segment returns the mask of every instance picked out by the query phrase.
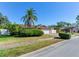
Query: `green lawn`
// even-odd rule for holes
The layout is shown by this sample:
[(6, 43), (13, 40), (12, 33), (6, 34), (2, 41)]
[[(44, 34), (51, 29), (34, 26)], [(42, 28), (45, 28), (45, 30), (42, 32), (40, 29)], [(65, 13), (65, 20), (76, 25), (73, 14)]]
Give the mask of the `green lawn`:
[(12, 43), (10, 44), (14, 43), (13, 44), (17, 43), (24, 42), (26, 41), (27, 43), (30, 39), (30, 41), (34, 41), (35, 39), (35, 41), (40, 39), (51, 38), (53, 39), (51, 40), (47, 40), (39, 41), (35, 43), (31, 44), (18, 47), (14, 48), (6, 49), (7, 50), (3, 49), (5, 50), (0, 50), (0, 55), (1, 57), (5, 56), (3, 57), (10, 56), (19, 56), (23, 54), (31, 52), (44, 47), (58, 42), (63, 41), (60, 39), (54, 40), (54, 37), (50, 35), (42, 35), (44, 36), (36, 37), (16, 37), (8, 36), (4, 36), (0, 37), (0, 44), (5, 44), (6, 45), (8, 43)]
[(0, 50), (0, 56), (3, 57), (12, 56), (10, 57), (15, 56), (19, 56), (23, 54), (31, 52), (44, 47), (61, 41), (63, 40), (45, 40), (47, 41), (43, 41), (33, 44), (24, 46), (13, 48), (5, 50)]
[(49, 35), (42, 35), (44, 36), (36, 37), (16, 37), (8, 36), (4, 36), (0, 37), (0, 44), (12, 43), (21, 42), (27, 41), (30, 40), (35, 40), (48, 38), (53, 38), (53, 36)]

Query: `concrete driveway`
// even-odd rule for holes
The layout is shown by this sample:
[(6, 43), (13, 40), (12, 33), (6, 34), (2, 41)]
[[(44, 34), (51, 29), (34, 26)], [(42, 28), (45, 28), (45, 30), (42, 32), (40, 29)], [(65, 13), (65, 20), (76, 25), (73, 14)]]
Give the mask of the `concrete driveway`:
[(19, 56), (22, 57), (79, 57), (79, 37), (75, 37), (69, 40), (66, 40), (62, 42), (58, 43), (54, 45), (49, 46), (39, 50), (26, 54)]

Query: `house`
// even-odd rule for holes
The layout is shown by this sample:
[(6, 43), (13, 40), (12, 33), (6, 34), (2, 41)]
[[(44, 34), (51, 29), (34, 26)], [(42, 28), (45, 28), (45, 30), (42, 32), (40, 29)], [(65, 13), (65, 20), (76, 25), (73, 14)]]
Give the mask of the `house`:
[(56, 32), (56, 30), (52, 29), (54, 28), (50, 29), (49, 30), (48, 26), (43, 25), (39, 25), (36, 27), (44, 32), (44, 34), (55, 34)]
[(28, 27), (28, 25), (21, 24), (18, 25), (23, 28), (33, 28), (35, 27), (33, 25), (29, 25), (30, 26)]
[(79, 27), (77, 25), (73, 25), (75, 26), (65, 27), (61, 28), (61, 31), (70, 32), (79, 32)]
[(56, 34), (56, 30), (52, 29), (51, 30), (49, 29), (43, 29), (41, 30), (45, 33), (43, 34)]

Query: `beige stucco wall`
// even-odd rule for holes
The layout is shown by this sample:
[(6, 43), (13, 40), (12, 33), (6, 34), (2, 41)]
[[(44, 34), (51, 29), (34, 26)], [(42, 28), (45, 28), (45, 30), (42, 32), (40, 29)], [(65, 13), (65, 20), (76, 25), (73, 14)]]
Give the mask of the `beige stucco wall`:
[(43, 34), (52, 34), (56, 33), (56, 30), (41, 30), (45, 33)]

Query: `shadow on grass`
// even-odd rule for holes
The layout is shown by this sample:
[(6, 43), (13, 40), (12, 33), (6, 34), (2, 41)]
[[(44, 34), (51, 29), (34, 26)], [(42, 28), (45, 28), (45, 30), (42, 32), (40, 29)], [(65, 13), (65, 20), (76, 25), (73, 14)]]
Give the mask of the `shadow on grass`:
[(40, 36), (19, 36), (15, 35), (14, 37), (18, 38), (22, 38), (31, 37), (42, 37)]
[(0, 38), (4, 38), (11, 37), (13, 36), (7, 35), (1, 35)]
[(54, 39), (60, 39), (65, 40), (69, 40), (69, 39), (57, 37), (54, 37)]
[(54, 37), (54, 39), (62, 39), (59, 37)]
[(21, 38), (32, 37), (42, 37), (40, 36), (23, 36), (11, 35), (0, 35), (0, 38), (5, 38), (12, 37)]

